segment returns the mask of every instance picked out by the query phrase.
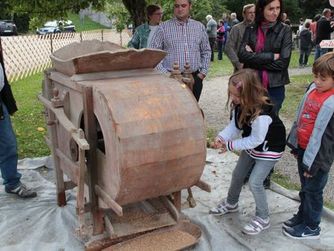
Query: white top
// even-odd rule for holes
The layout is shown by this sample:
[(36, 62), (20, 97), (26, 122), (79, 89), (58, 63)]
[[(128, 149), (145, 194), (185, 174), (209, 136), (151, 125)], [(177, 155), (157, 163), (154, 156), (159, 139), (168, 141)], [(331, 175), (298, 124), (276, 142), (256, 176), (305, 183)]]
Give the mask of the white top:
[(158, 25), (155, 26), (149, 25), (150, 31), (147, 42), (147, 45), (149, 45), (152, 39), (152, 38), (158, 27)]

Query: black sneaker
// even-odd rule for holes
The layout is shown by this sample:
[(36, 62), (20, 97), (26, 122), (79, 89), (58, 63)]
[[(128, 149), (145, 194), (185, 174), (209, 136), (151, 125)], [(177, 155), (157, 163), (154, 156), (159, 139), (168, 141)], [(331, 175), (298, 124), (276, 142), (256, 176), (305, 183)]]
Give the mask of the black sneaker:
[(297, 214), (296, 214), (295, 213), (293, 217), (289, 219), (284, 222), (283, 223), (283, 228), (287, 227), (288, 228), (294, 227), (304, 222), (303, 221)]
[(9, 189), (5, 188), (5, 191), (8, 193), (16, 194), (17, 195), (21, 198), (32, 198), (37, 196), (37, 193), (26, 187), (24, 184), (20, 183), (19, 184), (16, 188), (12, 189)]
[(283, 228), (283, 234), (287, 236), (294, 239), (318, 239), (320, 238), (320, 234), (321, 228), (319, 227), (314, 228), (316, 229), (312, 229), (304, 224), (300, 224), (296, 226), (289, 228)]

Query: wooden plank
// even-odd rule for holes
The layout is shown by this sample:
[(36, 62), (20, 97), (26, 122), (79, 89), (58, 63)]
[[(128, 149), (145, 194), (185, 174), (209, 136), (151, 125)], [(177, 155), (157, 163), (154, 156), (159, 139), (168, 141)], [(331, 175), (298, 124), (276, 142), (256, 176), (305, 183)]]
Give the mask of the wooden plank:
[(173, 195), (174, 198), (173, 203), (175, 207), (178, 211), (181, 211), (181, 191), (176, 191), (178, 192), (174, 192)]
[[(51, 142), (51, 151), (55, 167), (56, 179), (57, 200), (58, 207), (59, 206), (65, 206), (66, 204), (65, 186), (64, 181), (63, 172), (61, 168), (60, 167), (60, 160), (58, 155), (56, 151), (58, 147), (58, 145), (56, 125), (49, 125), (48, 127), (50, 132)], [(50, 110), (48, 110), (49, 117), (52, 121), (55, 117), (54, 113)]]
[(180, 213), (179, 212), (172, 202), (165, 196), (160, 196), (160, 198), (163, 203), (168, 210), (171, 213), (172, 217), (176, 220), (174, 221), (179, 221), (180, 217)]
[(106, 214), (104, 217), (105, 226), (106, 230), (110, 237), (114, 235), (114, 230), (111, 222), (108, 216)]
[(38, 95), (39, 100), (43, 103), (45, 107), (51, 111), (52, 111), (54, 115), (53, 119), (49, 118), (49, 120), (48, 124), (60, 123), (64, 128), (64, 129), (70, 133), (72, 137), (81, 149), (87, 150), (89, 149), (89, 145), (87, 141), (83, 136), (81, 131), (76, 128), (73, 123), (69, 120), (64, 111), (63, 108), (53, 108), (52, 103), (41, 95)]
[(85, 179), (86, 170), (85, 159), (85, 150), (81, 149), (80, 148), (79, 155), (79, 170), (77, 199), (78, 216), (79, 222), (79, 228), (80, 230), (84, 228), (85, 224), (85, 199), (84, 195)]
[(194, 185), (205, 191), (210, 193), (211, 191), (211, 186), (205, 182), (201, 180), (200, 180)]
[(60, 167), (71, 180), (73, 182), (76, 184), (78, 184), (79, 172), (79, 166), (67, 157), (61, 150), (57, 148), (55, 151), (56, 156), (63, 162), (64, 162), (64, 165), (60, 165)]
[(104, 230), (103, 214), (98, 205), (98, 199), (96, 195), (94, 187), (98, 184), (97, 161), (96, 151), (97, 149), (97, 140), (96, 125), (94, 113), (93, 92), (92, 87), (83, 87), (83, 91), (84, 123), (84, 129), (88, 143), (89, 143), (90, 149), (88, 150), (86, 155), (87, 159), (86, 166), (87, 164), (87, 175), (88, 179), (89, 195), (91, 202), (92, 215), (93, 223), (93, 235), (101, 234)]
[(123, 216), (123, 211), (122, 207), (113, 200), (102, 188), (97, 185), (95, 185), (95, 191), (99, 198), (111, 209), (119, 216)]
[(65, 184), (65, 190), (70, 190), (76, 187), (77, 185), (72, 181), (68, 181), (64, 182)]

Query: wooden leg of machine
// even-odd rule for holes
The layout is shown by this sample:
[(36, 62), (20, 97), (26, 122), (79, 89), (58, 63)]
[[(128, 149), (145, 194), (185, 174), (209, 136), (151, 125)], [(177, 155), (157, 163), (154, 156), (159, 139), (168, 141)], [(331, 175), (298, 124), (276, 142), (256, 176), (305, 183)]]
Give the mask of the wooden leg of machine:
[(193, 208), (196, 206), (196, 202), (193, 196), (193, 194), (191, 189), (190, 187), (186, 190), (188, 191), (188, 195), (187, 200), (189, 204), (190, 207)]
[(84, 217), (85, 211), (85, 205), (84, 194), (85, 176), (86, 172), (85, 157), (85, 151), (81, 149), (80, 148), (79, 155), (79, 167), (80, 165), (79, 172), (78, 186), (77, 199), (77, 206), (79, 223), (79, 227), (81, 234), (84, 234), (85, 228), (84, 230), (85, 222), (85, 215)]
[(50, 134), (51, 140), (51, 149), (55, 167), (56, 179), (57, 198), (57, 202), (58, 206), (65, 206), (66, 204), (65, 184), (64, 181), (63, 172), (60, 167), (60, 162), (59, 157), (56, 150), (58, 147), (58, 139), (56, 127), (56, 118), (54, 113), (50, 110), (48, 110), (49, 119), (47, 123), (49, 127)]
[(93, 98), (93, 94), (92, 87), (84, 87), (83, 90), (84, 114), (84, 118), (85, 134), (88, 142), (91, 148), (87, 151), (87, 173), (88, 179), (89, 193), (91, 204), (91, 210), (93, 221), (93, 235), (95, 235), (103, 233), (104, 229), (103, 214), (102, 210), (99, 210), (98, 203), (98, 199), (94, 188), (97, 183), (98, 178), (97, 175), (97, 155), (96, 157), (97, 142), (96, 123), (94, 113)]
[(177, 210), (180, 211), (181, 211), (181, 191), (177, 191), (179, 192), (174, 192), (173, 195), (174, 198), (173, 203)]

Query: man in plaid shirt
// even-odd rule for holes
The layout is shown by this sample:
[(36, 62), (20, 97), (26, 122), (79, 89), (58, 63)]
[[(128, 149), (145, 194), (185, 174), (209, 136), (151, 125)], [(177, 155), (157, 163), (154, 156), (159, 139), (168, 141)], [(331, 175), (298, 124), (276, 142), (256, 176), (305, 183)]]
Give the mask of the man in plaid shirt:
[(189, 62), (195, 82), (193, 88), (193, 93), (197, 101), (199, 100), (201, 93), (203, 84), (202, 83), (208, 72), (209, 64), (211, 56), (211, 50), (205, 26), (201, 23), (190, 18), (191, 0), (175, 0), (174, 5), (174, 18), (162, 23), (152, 38), (149, 47), (164, 50), (167, 52), (167, 56), (157, 65), (156, 69), (164, 73), (170, 72), (174, 63), (178, 62), (180, 66), (180, 70), (184, 71), (184, 65)]

